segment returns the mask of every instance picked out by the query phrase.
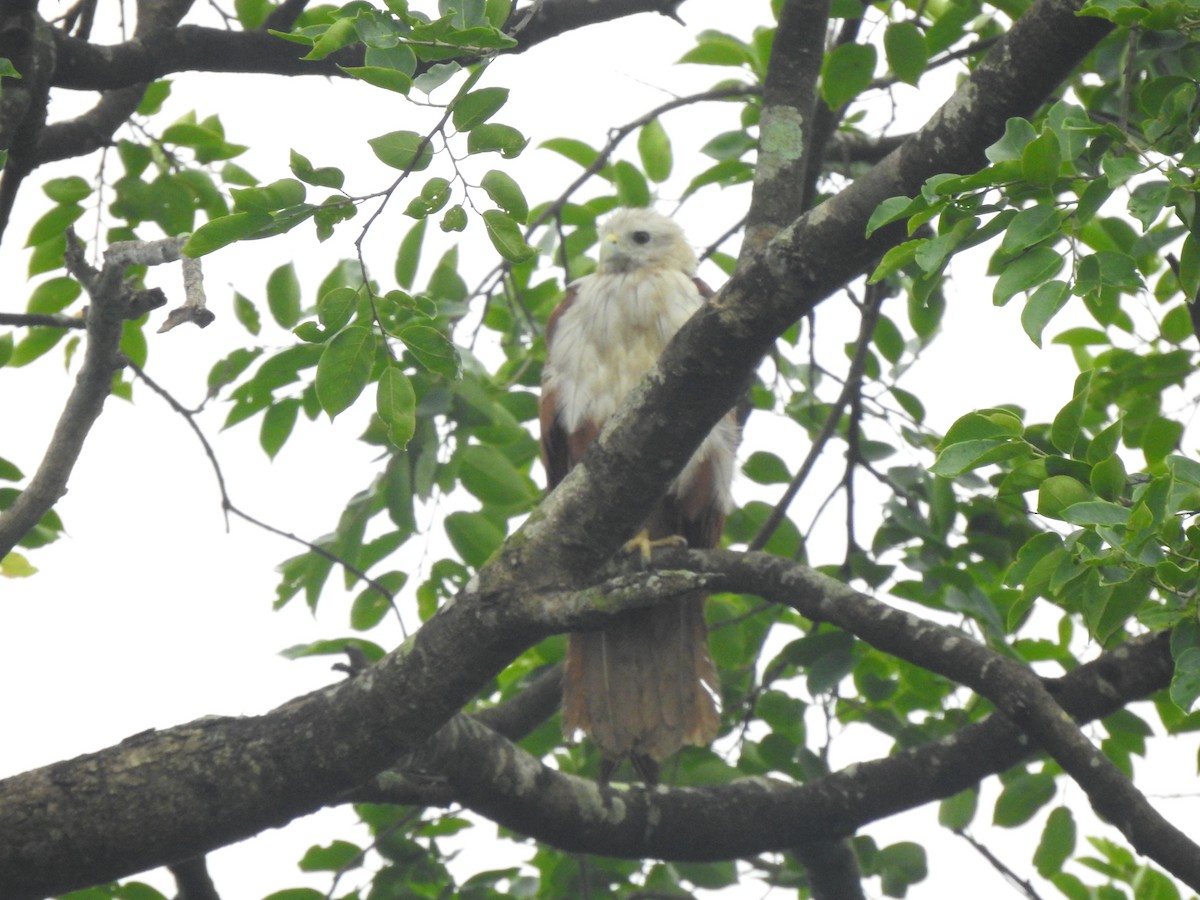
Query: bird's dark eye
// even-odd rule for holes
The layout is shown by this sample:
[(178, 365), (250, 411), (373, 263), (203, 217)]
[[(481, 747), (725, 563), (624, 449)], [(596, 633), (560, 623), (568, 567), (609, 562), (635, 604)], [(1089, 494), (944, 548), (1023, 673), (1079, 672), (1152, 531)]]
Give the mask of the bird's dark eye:
[(646, 231), (639, 230), (632, 233), (632, 238), (635, 243), (641, 245), (647, 244), (651, 240), (651, 235)]

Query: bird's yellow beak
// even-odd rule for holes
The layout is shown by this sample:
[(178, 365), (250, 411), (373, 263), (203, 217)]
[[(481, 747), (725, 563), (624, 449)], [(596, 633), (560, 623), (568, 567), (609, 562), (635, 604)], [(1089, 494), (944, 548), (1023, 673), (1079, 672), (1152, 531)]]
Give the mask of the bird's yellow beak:
[(611, 257), (619, 241), (618, 233), (610, 232), (602, 236), (599, 248), (599, 261), (602, 266)]

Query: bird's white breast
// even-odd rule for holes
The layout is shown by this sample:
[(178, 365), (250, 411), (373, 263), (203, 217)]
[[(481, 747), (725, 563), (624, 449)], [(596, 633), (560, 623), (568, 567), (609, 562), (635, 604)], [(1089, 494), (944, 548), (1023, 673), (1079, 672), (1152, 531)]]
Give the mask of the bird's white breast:
[[(642, 272), (594, 274), (575, 282), (576, 298), (557, 321), (547, 360), (546, 387), (556, 392), (558, 416), (569, 433), (591, 422), (602, 426), (614, 413), (640, 379), (652, 367), (672, 337), (704, 301), (691, 276), (676, 270)], [(677, 492), (685, 490), (697, 465), (706, 458), (714, 464), (720, 504), (726, 511), (733, 506), (729, 491), (739, 434), (736, 424), (723, 419), (705, 440), (672, 488)]]

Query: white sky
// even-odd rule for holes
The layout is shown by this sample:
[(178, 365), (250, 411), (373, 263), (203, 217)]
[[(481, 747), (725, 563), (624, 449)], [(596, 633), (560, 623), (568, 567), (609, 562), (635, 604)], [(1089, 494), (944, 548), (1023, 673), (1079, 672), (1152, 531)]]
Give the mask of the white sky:
[[(0, 629), (7, 647), (0, 659), (0, 719), (8, 732), (0, 747), (0, 776), (107, 746), (143, 729), (168, 727), (200, 716), (260, 713), (337, 677), (326, 658), (288, 663), (276, 654), (284, 647), (347, 633), (347, 599), (330, 590), (313, 618), (298, 597), (284, 612), (272, 613), (277, 564), (300, 549), (237, 520), (227, 534), (208, 461), (184, 421), (140, 385), (133, 405), (111, 399), (90, 437), (59, 509), (68, 536), (29, 555), (41, 571), (31, 579), (0, 582)], [(675, 95), (702, 90), (727, 74), (722, 69), (671, 66), (693, 43), (693, 33), (660, 16), (645, 15), (562, 38), (496, 65), (485, 83), (513, 85), (513, 97), (497, 117), (539, 142), (554, 136), (576, 136), (600, 147), (608, 131)], [(230, 140), (253, 146), (238, 162), (266, 181), (287, 175), (287, 151), (293, 147), (319, 165), (339, 165), (348, 172), (350, 192), (377, 190), (393, 177), (371, 155), (365, 139), (399, 128), (420, 129), (422, 120), (400, 97), (363, 86), (308, 79), (284, 86), (264, 76), (178, 76), (164, 123), (192, 108), (202, 117), (219, 112)], [(330, 424), (304, 421), (273, 464), (257, 445), (257, 421), (218, 433), (226, 408), (212, 407), (201, 419), (222, 461), (232, 500), (252, 515), (311, 539), (331, 530), (343, 505), (375, 473), (371, 452), (355, 442), (368, 413), (365, 402)], [(961, 337), (940, 340), (906, 385), (928, 402), (933, 426), (942, 428), (964, 411), (1018, 398), (1043, 420), (1067, 401), (1074, 370), (1065, 349), (1038, 353), (1020, 331), (1017, 304), (997, 314), (990, 304), (990, 285), (964, 283), (953, 289), (945, 328)], [(306, 304), (335, 259), (352, 255), (362, 215), (322, 246), (305, 225), (286, 237), (230, 248), (205, 259), (206, 285), (218, 321), (204, 331), (183, 327), (164, 335), (150, 334), (150, 374), (189, 406), (199, 402), (210, 365), (247, 339), (230, 312), (231, 284), (257, 302), (265, 317), (265, 274), (290, 257), (301, 274)], [(330, 879), (299, 874), (294, 865), (308, 845), (345, 836), (352, 813), (334, 809), (210, 855), (210, 867), (224, 900), (252, 900), (280, 888), (307, 884), (325, 890)], [(56, 350), (25, 370), (0, 369), (0, 454), (32, 473), (71, 383)], [(909, 893), (914, 898), (953, 897), (967, 878), (1001, 896), (1001, 879), (964, 847), (941, 835), (929, 809), (869, 828), (879, 842), (931, 838), (931, 877)], [(668, 200), (695, 171), (688, 135), (706, 141), (720, 115), (734, 128), (736, 106), (679, 111), (665, 121), (675, 147), (677, 177), (662, 190)], [(40, 203), (29, 183), (0, 256), (8, 310), (22, 309), (26, 264), (21, 239)], [(552, 153), (531, 150), (508, 167), (534, 202), (554, 197), (579, 171)], [(765, 0), (734, 5), (715, 0), (689, 0), (681, 12), (691, 26), (720, 28), (743, 37), (768, 14)], [(698, 247), (722, 233), (744, 207), (745, 193), (714, 195), (687, 205), (680, 218)], [(377, 276), (389, 283), (394, 246), (410, 221), (401, 216), (405, 195), (376, 225), (365, 246)], [(1003, 841), (983, 836), (1024, 874), (1037, 832)], [(41, 170), (32, 180), (96, 170), (95, 158)], [(181, 291), (176, 267), (164, 267), (150, 276), (175, 302)], [(927, 87), (901, 108), (922, 114), (945, 95)], [(470, 866), (486, 868), (479, 846), (493, 834), (487, 825), (475, 830)], [(400, 637), (390, 625), (366, 636), (387, 645)], [(771, 447), (795, 466), (806, 447)], [(402, 568), (427, 565), (416, 544)], [(170, 894), (171, 880), (157, 872), (145, 878)], [(466, 237), (467, 246), (484, 246), (477, 222)], [(832, 337), (827, 360), (837, 360), (843, 338)], [(758, 885), (728, 895), (763, 897)], [(70, 99), (57, 100), (53, 115), (65, 115)], [(820, 328), (838, 330), (824, 314)]]

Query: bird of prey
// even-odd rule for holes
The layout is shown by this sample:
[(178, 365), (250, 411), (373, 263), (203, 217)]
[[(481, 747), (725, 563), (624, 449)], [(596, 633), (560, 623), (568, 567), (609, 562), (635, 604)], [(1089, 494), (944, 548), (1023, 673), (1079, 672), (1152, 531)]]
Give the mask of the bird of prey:
[[(551, 489), (566, 476), (636, 384), (654, 364), (673, 335), (713, 292), (696, 275), (697, 258), (677, 223), (648, 209), (617, 210), (602, 227), (598, 269), (573, 283), (546, 324), (547, 353), (540, 406), (542, 456)], [(563, 728), (568, 737), (583, 731), (597, 744), (603, 760), (601, 775), (605, 780), (625, 757), (648, 784), (657, 780), (658, 764), (685, 744), (708, 745), (718, 731), (717, 675), (708, 647), (702, 592), (626, 614), (602, 630), (569, 635), (564, 675)], [(732, 504), (730, 488), (740, 430), (732, 412), (714, 427), (646, 521), (642, 532), (629, 543), (647, 554), (656, 541), (684, 538), (691, 548), (715, 547)]]

